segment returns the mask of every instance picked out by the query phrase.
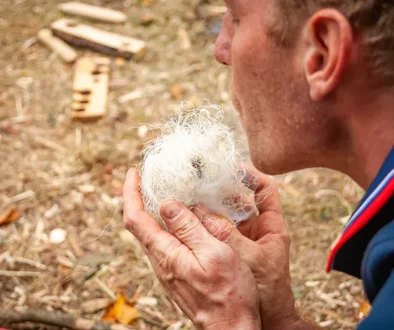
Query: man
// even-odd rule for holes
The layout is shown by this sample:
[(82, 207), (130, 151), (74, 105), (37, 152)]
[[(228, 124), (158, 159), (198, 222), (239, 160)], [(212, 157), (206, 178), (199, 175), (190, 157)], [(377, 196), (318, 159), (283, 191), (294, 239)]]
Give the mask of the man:
[[(394, 187), (394, 108), (394, 3), (390, 0), (227, 0), (228, 11), (216, 44), (215, 55), (219, 62), (231, 66), (233, 74), (233, 100), (248, 138), (252, 162), (257, 169), (268, 174), (277, 174), (309, 167), (326, 167), (346, 173), (365, 189), (367, 193), (332, 253), (328, 269), (333, 268), (362, 278), (367, 295), (373, 306), (371, 314), (358, 329), (394, 329), (394, 308), (392, 302), (394, 295)], [(157, 223), (144, 212), (141, 197), (138, 191), (139, 177), (135, 170), (130, 170), (125, 186), (125, 225), (140, 241), (162, 283), (172, 297), (200, 329), (212, 329), (317, 329), (299, 317), (295, 309), (289, 270), (289, 235), (284, 221), (275, 182), (251, 167), (247, 179), (254, 190), (260, 214), (236, 229), (232, 229), (224, 218), (212, 215), (220, 226), (220, 239), (215, 237), (218, 228), (205, 227), (200, 221), (207, 214), (193, 213), (174, 201), (165, 202), (161, 208), (162, 218), (172, 233), (162, 230)]]

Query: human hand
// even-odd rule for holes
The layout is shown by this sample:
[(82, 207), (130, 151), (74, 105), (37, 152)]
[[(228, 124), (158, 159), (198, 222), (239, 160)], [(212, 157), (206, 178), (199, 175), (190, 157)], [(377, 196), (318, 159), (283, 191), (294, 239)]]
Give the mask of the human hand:
[(157, 222), (144, 211), (143, 201), (139, 189), (140, 178), (136, 170), (130, 169), (124, 187), (124, 225), (139, 241), (144, 251), (147, 255), (158, 278), (169, 294), (190, 319), (201, 329), (208, 330), (234, 329), (245, 330), (260, 329), (259, 304), (256, 281), (249, 267), (240, 259), (238, 255), (231, 247), (210, 235), (195, 215), (180, 203), (168, 201), (161, 206), (161, 215), (170, 232), (163, 230)]
[(255, 277), (259, 288), (260, 310), (262, 329), (278, 330), (297, 329), (301, 321), (294, 306), (294, 296), (292, 291), (289, 264), (290, 236), (286, 226), (278, 192), (277, 186), (274, 180), (251, 167), (247, 171), (246, 181), (251, 189), (255, 191), (255, 201), (259, 214), (240, 224), (237, 228), (225, 218), (212, 213), (202, 207), (196, 207), (194, 212), (212, 235), (230, 246), (236, 251), (243, 261), (247, 263)]

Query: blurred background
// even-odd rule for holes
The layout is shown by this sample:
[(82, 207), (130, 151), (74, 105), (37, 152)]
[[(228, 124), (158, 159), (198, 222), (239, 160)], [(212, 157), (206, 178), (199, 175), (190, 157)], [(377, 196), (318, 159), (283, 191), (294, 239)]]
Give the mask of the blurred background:
[[(147, 45), (145, 55), (138, 59), (126, 60), (120, 57), (111, 57), (107, 113), (99, 120), (89, 123), (72, 120), (70, 113), (73, 91), (74, 65), (67, 63), (37, 40), (38, 31), (66, 15), (58, 10), (59, 0), (0, 0), (0, 300), (0, 315), (6, 311), (24, 312), (38, 308), (44, 316), (58, 310), (72, 317), (127, 324), (133, 329), (194, 329), (192, 325), (163, 290), (135, 240), (122, 226), (121, 197), (123, 183), (128, 168), (140, 162), (139, 153), (143, 144), (155, 136), (147, 129), (150, 124), (164, 121), (179, 108), (180, 102), (184, 100), (198, 106), (209, 100), (225, 109), (227, 122), (237, 131), (239, 140), (244, 143), (243, 133), (238, 126), (238, 117), (231, 104), (231, 70), (215, 62), (213, 55), (215, 39), (219, 31), (224, 5), (223, 1), (181, 0), (97, 0), (84, 2), (121, 11), (127, 15), (126, 23), (110, 24), (78, 18), (80, 22), (145, 41)], [(363, 193), (350, 179), (336, 172), (320, 169), (311, 169), (277, 177), (288, 224), (293, 238), (291, 271), (297, 306), (303, 315), (327, 329), (352, 329), (369, 311), (359, 281), (339, 274), (325, 274), (325, 266), (329, 251)], [(26, 322), (13, 324), (11, 329), (61, 329), (65, 327)], [(78, 56), (98, 54), (86, 48), (77, 48)]]

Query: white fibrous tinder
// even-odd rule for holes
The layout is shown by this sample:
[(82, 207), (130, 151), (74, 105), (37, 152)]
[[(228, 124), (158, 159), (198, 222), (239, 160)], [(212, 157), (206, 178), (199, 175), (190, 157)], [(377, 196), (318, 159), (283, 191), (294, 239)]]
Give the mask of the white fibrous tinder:
[(214, 213), (219, 214), (233, 220), (237, 224), (249, 218), (254, 211), (252, 203), (252, 192), (244, 184), (245, 171), (242, 165), (242, 157), (237, 153), (233, 133), (224, 123), (223, 112), (219, 106), (210, 105), (191, 110), (186, 110), (181, 107), (176, 116), (159, 127), (159, 133), (157, 138), (147, 143), (142, 152), (142, 162), (139, 169), (141, 178), (141, 191), (146, 211), (160, 222), (160, 205), (166, 200), (175, 200), (190, 208), (200, 205)]

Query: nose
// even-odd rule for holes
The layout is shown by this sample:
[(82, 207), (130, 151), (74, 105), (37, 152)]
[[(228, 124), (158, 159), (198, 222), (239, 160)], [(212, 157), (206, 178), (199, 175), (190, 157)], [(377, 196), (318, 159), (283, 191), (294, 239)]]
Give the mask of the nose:
[(226, 14), (223, 20), (223, 24), (220, 32), (215, 44), (215, 59), (220, 63), (229, 66), (231, 65), (231, 33), (230, 28), (228, 22), (229, 18), (228, 14)]

